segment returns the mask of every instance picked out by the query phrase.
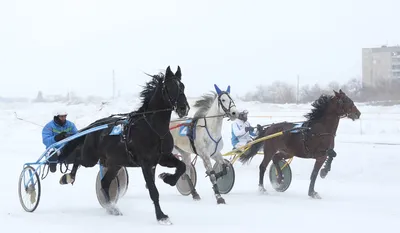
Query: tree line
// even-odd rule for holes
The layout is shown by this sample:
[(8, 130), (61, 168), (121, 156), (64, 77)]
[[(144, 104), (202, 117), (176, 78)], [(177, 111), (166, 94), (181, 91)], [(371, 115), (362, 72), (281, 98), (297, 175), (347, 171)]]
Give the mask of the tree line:
[(377, 82), (375, 86), (363, 86), (361, 80), (354, 78), (341, 85), (335, 81), (330, 82), (327, 86), (322, 86), (318, 84), (301, 86), (298, 92), (295, 85), (292, 85), (282, 81), (276, 81), (270, 85), (261, 85), (256, 86), (255, 90), (247, 93), (241, 99), (244, 101), (258, 101), (264, 103), (274, 103), (278, 104), (293, 103), (307, 103), (312, 102), (317, 99), (323, 94), (333, 95), (333, 90), (337, 91), (341, 88), (354, 102), (364, 102), (390, 104), (396, 104), (400, 103), (400, 80), (382, 80)]

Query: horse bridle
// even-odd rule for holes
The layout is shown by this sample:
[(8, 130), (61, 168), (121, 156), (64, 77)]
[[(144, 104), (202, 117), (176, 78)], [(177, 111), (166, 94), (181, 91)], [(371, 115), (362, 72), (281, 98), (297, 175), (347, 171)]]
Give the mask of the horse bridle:
[[(231, 109), (232, 107), (236, 107), (236, 106), (233, 100), (229, 94), (230, 93), (224, 92), (226, 91), (221, 91), (218, 97), (218, 106), (222, 108), (225, 114), (223, 115), (224, 117), (232, 115), (231, 114)], [(228, 97), (230, 101), (228, 108), (225, 107), (222, 103), (222, 102), (221, 98), (223, 94), (226, 94)]]
[[(162, 86), (163, 98), (165, 98), (164, 92), (167, 96), (167, 100), (170, 104), (172, 108), (169, 110), (175, 111), (177, 108), (178, 100), (180, 95), (183, 95), (183, 93), (181, 89), (180, 84), (182, 84), (180, 80), (176, 77), (172, 78), (171, 77), (171, 81), (174, 81), (174, 84), (177, 85), (178, 89), (178, 91), (177, 95), (174, 102), (173, 100), (172, 102), (171, 96), (165, 84), (165, 79)], [(186, 107), (190, 109), (190, 107), (186, 102)]]
[[(342, 97), (336, 97), (338, 98), (337, 101), (336, 101), (339, 106), (339, 107), (341, 110), (341, 112), (339, 114), (339, 118), (344, 118), (348, 117), (351, 113), (347, 113), (344, 107), (345, 102), (346, 103), (350, 103), (351, 102), (347, 100), (343, 100)], [(353, 108), (354, 104), (353, 105), (351, 108)]]
[[(172, 77), (174, 78), (169, 78), (176, 84), (178, 88), (178, 92), (174, 102), (172, 99), (167, 87), (166, 89), (165, 78), (163, 81), (162, 85), (162, 89), (163, 99), (165, 100), (166, 97), (165, 94), (167, 95), (167, 101), (170, 104), (171, 108), (157, 110), (151, 111), (147, 111), (140, 113), (129, 114), (128, 126), (127, 131), (127, 135), (122, 135), (125, 146), (125, 149), (131, 156), (133, 159), (133, 155), (132, 153), (128, 148), (127, 142), (126, 138), (129, 137), (130, 130), (131, 126), (141, 119), (146, 120), (144, 121), (148, 124), (152, 131), (156, 133), (161, 141), (160, 151), (162, 154), (162, 143), (164, 139), (165, 135), (167, 135), (170, 131), (167, 131), (164, 135), (160, 135), (158, 131), (152, 126), (151, 122), (147, 119), (146, 114), (153, 114), (158, 112), (167, 111), (173, 111), (177, 109), (178, 100), (179, 96), (183, 94), (182, 90), (180, 86), (181, 82), (177, 77)], [(139, 115), (143, 116), (138, 119), (134, 120), (134, 116), (138, 116), (136, 115)], [(186, 102), (186, 107), (190, 109), (190, 107)], [(151, 97), (153, 98), (155, 94), (156, 93)]]
[[(236, 106), (233, 100), (227, 92), (223, 91), (221, 91), (218, 96), (218, 107), (220, 107), (223, 109), (224, 113), (223, 115), (219, 115), (213, 116), (212, 117), (218, 117), (222, 116), (223, 117), (228, 116), (230, 115), (230, 111), (232, 107), (236, 107)], [(211, 118), (211, 117), (207, 117), (206, 116), (202, 117), (204, 120), (204, 126), (198, 126), (200, 127), (204, 127), (209, 137), (216, 145), (214, 151), (210, 156), (211, 157), (215, 154), (218, 147), (219, 142), (221, 141), (222, 137), (217, 140), (214, 139), (210, 133), (207, 126), (207, 122), (206, 118)], [(221, 96), (224, 94), (226, 94), (230, 100), (230, 102), (228, 108), (225, 107), (222, 103)], [(196, 153), (196, 150), (194, 144), (192, 145), (193, 149)]]

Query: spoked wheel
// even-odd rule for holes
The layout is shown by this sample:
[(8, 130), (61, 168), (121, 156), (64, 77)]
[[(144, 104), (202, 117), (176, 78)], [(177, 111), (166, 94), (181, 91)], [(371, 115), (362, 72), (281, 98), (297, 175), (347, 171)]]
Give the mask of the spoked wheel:
[[(129, 181), (127, 170), (124, 166), (119, 171), (116, 178), (111, 182), (109, 192), (110, 198), (112, 202), (117, 203), (118, 200), (124, 196), (127, 190)], [(99, 204), (104, 208), (106, 208), (105, 205), (106, 200), (104, 195), (101, 189), (101, 180), (107, 171), (107, 168), (105, 167), (100, 166), (100, 169), (97, 175), (96, 180), (96, 193)]]
[(282, 192), (286, 191), (289, 187), (291, 183), (292, 179), (292, 172), (289, 163), (288, 163), (284, 160), (280, 160), (279, 163), (280, 168), (282, 172), (283, 180), (281, 183), (278, 183), (278, 172), (274, 164), (271, 164), (271, 166), (269, 172), (269, 178), (273, 188), (278, 192)]
[(26, 166), (22, 171), (19, 178), (19, 188), (18, 186), (19, 198), (20, 202), (25, 211), (30, 212), (32, 212), (36, 210), (40, 201), (41, 191), (41, 185), (40, 181), (39, 176), (36, 172), (35, 169), (30, 166)]
[[(227, 166), (227, 174), (217, 179), (217, 183), (219, 191), (221, 194), (225, 194), (229, 193), (232, 189), (234, 185), (235, 181), (235, 173), (233, 165), (231, 164), (229, 160), (225, 159), (224, 160), (224, 161)], [(215, 172), (216, 173), (220, 173), (218, 172), (222, 171), (222, 164), (215, 163), (213, 167), (213, 169)]]
[[(189, 184), (187, 180), (187, 175), (186, 177), (184, 173), (179, 179), (177, 183), (176, 182), (176, 186), (178, 190), (182, 195), (186, 196), (191, 194), (191, 189)], [(196, 187), (197, 179), (197, 173), (195, 168), (191, 162), (190, 165), (186, 165), (187, 167), (186, 174), (188, 174), (188, 175), (191, 180), (193, 184), (193, 187)]]

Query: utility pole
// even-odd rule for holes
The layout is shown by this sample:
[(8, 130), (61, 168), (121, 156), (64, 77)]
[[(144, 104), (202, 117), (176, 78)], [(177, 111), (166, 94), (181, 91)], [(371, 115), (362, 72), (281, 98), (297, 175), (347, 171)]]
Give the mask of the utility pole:
[(296, 103), (298, 106), (299, 102), (299, 75), (297, 75), (297, 90)]
[(113, 92), (112, 90), (113, 94), (113, 99), (115, 99), (115, 90), (116, 86), (115, 83), (115, 73), (113, 69)]

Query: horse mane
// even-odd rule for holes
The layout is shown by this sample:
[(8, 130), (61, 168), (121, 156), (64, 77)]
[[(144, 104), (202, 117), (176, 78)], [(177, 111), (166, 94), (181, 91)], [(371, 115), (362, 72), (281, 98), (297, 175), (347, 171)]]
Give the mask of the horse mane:
[(156, 91), (158, 86), (164, 82), (165, 76), (163, 73), (160, 73), (156, 75), (152, 75), (146, 74), (151, 77), (153, 78), (145, 84), (146, 85), (142, 87), (145, 88), (140, 92), (140, 96), (142, 105), (139, 109), (134, 112), (137, 113), (138, 113), (146, 111), (148, 107), (149, 103)]
[(211, 91), (211, 93), (202, 95), (201, 99), (197, 100), (194, 105), (194, 107), (199, 108), (194, 115), (193, 119), (197, 119), (205, 116), (212, 105), (214, 101), (217, 97), (218, 96), (217, 93)]
[(309, 121), (314, 121), (319, 119), (323, 117), (329, 105), (328, 105), (331, 100), (334, 97), (331, 95), (327, 95), (323, 94), (316, 100), (310, 105), (313, 107), (315, 107), (311, 110), (312, 111), (303, 116)]
[[(138, 110), (132, 112), (133, 114), (143, 112), (147, 109), (150, 101), (156, 91), (158, 86), (164, 82), (165, 76), (162, 72), (156, 75), (152, 75), (146, 74), (153, 78), (146, 83), (143, 89), (140, 94), (142, 105)], [(78, 131), (81, 132), (100, 125), (114, 123), (126, 116), (130, 114), (117, 114), (119, 115), (114, 115), (97, 120), (88, 126)], [(73, 150), (84, 142), (86, 135), (84, 135), (67, 143), (61, 152), (64, 156), (68, 156)], [(119, 117), (114, 116), (120, 116)]]

